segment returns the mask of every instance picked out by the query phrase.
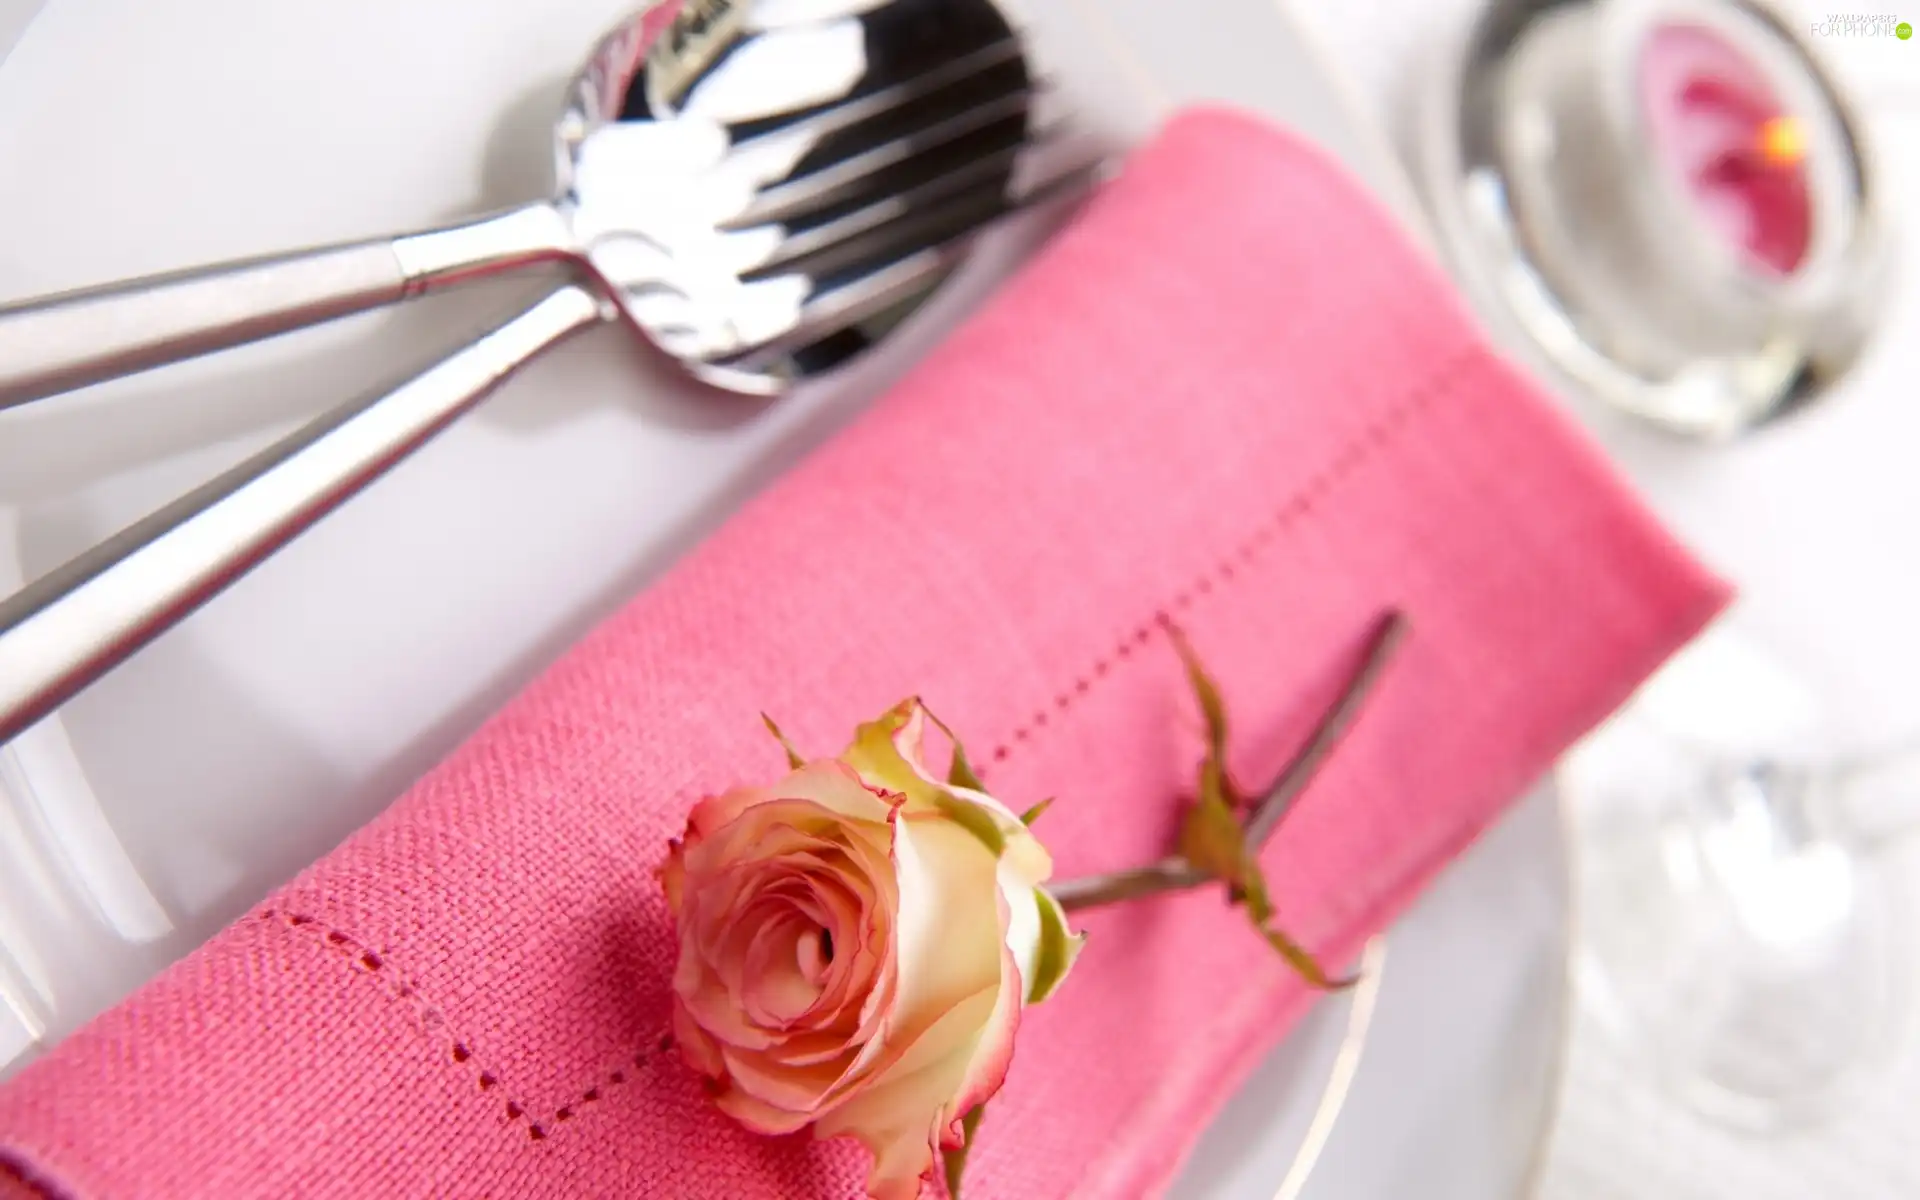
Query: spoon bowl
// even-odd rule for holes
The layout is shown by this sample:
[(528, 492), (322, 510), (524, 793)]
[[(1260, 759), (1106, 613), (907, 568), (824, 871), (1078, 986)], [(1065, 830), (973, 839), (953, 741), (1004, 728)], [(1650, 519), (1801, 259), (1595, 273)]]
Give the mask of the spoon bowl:
[(559, 199), (528, 212), (531, 223), (558, 218), (556, 250), (586, 266), (626, 322), (701, 378), (727, 390), (766, 395), (833, 368), (872, 344), (872, 328), (886, 328), (919, 305), (965, 254), (966, 245), (914, 262), (1008, 210), (1015, 165), (1034, 140), (1044, 89), (1035, 83), (1016, 31), (988, 0), (808, 0), (705, 0), (659, 31), (656, 10), (640, 13), (605, 37), (572, 88), (555, 136)]

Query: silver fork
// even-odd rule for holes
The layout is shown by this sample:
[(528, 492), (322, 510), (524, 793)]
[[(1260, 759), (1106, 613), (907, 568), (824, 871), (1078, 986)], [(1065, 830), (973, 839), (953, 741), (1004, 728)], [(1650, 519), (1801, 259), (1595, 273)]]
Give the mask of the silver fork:
[[(928, 215), (979, 214), (1006, 200), (1006, 182), (1020, 148), (1055, 136), (1035, 123), (1049, 90), (1030, 76), (1020, 37), (989, 0), (656, 0), (601, 41), (572, 86), (555, 132), (556, 198), (438, 229), (189, 270), (0, 306), (0, 409), (496, 275), (553, 262), (569, 264), (611, 298), (621, 316), (713, 385), (766, 395), (836, 364), (833, 356), (767, 352), (774, 332), (795, 352), (822, 315), (847, 304), (845, 267), (930, 238)], [(830, 276), (814, 256), (830, 250), (841, 272)]]
[[(568, 197), (537, 218), (566, 235), (586, 270), (521, 313), (391, 391), (342, 406), (0, 602), (0, 744), (25, 729), (247, 572), (474, 407), (513, 372), (576, 333), (606, 321), (619, 322), (657, 343), (702, 377), (736, 390), (766, 392), (839, 368), (881, 336), (860, 331), (866, 321), (890, 329), (968, 255), (982, 234), (1008, 216), (1086, 192), (1105, 167), (1034, 120), (1035, 89), (1005, 23), (974, 47), (908, 66), (908, 75), (793, 111), (722, 123), (697, 117), (701, 83), (723, 78), (729, 61), (746, 70), (755, 30), (726, 5), (708, 2), (664, 26), (640, 16), (603, 42), (577, 83), (560, 135), (571, 150)], [(869, 32), (887, 10), (921, 19), (962, 9), (944, 0), (908, 0), (859, 17)], [(142, 361), (186, 357), (210, 346), (148, 339)], [(231, 345), (259, 333), (228, 322), (211, 341)], [(645, 95), (656, 117), (620, 120), (633, 95)], [(1029, 172), (1045, 150), (1058, 151), (1053, 169)], [(303, 315), (281, 307), (269, 321), (276, 326)], [(69, 379), (78, 360), (70, 355), (59, 369)], [(431, 278), (457, 283), (460, 272), (437, 272)], [(1016, 69), (992, 74), (994, 56)]]

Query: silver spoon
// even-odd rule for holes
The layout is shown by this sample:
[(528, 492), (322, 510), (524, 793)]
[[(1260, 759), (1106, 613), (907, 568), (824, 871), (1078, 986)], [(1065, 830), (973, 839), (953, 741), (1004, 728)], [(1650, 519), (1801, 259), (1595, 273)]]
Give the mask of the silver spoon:
[(852, 323), (833, 318), (853, 301), (847, 267), (934, 241), (1006, 207), (1005, 188), (1014, 158), (1040, 131), (1032, 127), (1035, 87), (1017, 34), (989, 0), (656, 0), (605, 37), (571, 87), (556, 133), (556, 198), (435, 230), (174, 273), (0, 306), (0, 409), (513, 270), (554, 262), (574, 264), (614, 302), (614, 312), (717, 387), (768, 395), (845, 357), (814, 345)]
[[(906, 55), (909, 77), (884, 82), (857, 99), (768, 116), (727, 144), (667, 104), (698, 105), (700, 81), (720, 79), (729, 56), (702, 53), (702, 8), (663, 28), (640, 18), (604, 42), (575, 89), (561, 141), (572, 148), (576, 198), (602, 166), (648, 165), (620, 212), (645, 214), (645, 228), (611, 225), (600, 205), (583, 202), (534, 219), (565, 222), (585, 254), (587, 279), (559, 286), (537, 304), (390, 392), (343, 406), (0, 602), (0, 744), (12, 738), (198, 607), (478, 404), (510, 374), (562, 340), (605, 321), (621, 321), (668, 349), (703, 377), (744, 390), (766, 391), (837, 368), (890, 329), (970, 252), (980, 234), (1004, 216), (1086, 190), (1103, 164), (1077, 159), (1039, 181), (1022, 181), (1023, 155), (1045, 137), (1030, 130), (1024, 65), (1016, 117), (988, 117), (971, 138), (951, 130), (992, 104), (974, 97), (958, 108), (932, 103), (948, 85), (924, 82), (979, 52), (967, 49), (927, 66)], [(920, 46), (947, 36), (958, 4), (909, 0), (887, 8), (916, 17)], [(784, 133), (807, 147), (798, 168), (770, 152)], [(586, 150), (602, 131), (617, 131), (607, 159)], [(638, 96), (651, 112), (637, 122), (618, 119)], [(774, 170), (754, 163), (754, 155), (775, 157)], [(870, 34), (877, 12), (862, 16)]]

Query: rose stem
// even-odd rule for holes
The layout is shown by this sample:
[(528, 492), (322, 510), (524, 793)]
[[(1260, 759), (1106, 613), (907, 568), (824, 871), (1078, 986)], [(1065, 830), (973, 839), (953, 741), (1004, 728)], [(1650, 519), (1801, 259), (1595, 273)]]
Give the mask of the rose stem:
[[(1383, 616), (1371, 634), (1364, 658), (1297, 756), (1282, 770), (1273, 785), (1259, 801), (1244, 825), (1248, 847), (1255, 852), (1269, 839), (1292, 804), (1322, 768), (1358, 714), (1405, 635), (1409, 624), (1403, 613), (1394, 609)], [(1062, 881), (1046, 887), (1065, 910), (1076, 911), (1199, 886), (1217, 880), (1189, 865), (1181, 856), (1173, 855), (1147, 866)]]

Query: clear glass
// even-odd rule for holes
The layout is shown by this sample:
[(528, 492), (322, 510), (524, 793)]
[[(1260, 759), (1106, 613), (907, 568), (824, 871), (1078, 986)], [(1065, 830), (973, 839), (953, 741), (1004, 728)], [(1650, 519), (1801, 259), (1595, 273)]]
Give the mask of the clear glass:
[(1821, 721), (1819, 704), (1731, 631), (1720, 630), (1680, 657), (1617, 716), (1566, 758), (1559, 775), (1578, 829), (1576, 869), (1581, 932), (1578, 966), (1583, 997), (1623, 1048), (1686, 1104), (1721, 1124), (1756, 1132), (1779, 1132), (1818, 1123), (1850, 1106), (1879, 1079), (1910, 1035), (1915, 963), (1910, 903), (1901, 874), (1881, 851), (1914, 827), (1920, 808), (1920, 755), (1913, 746), (1855, 747)]

